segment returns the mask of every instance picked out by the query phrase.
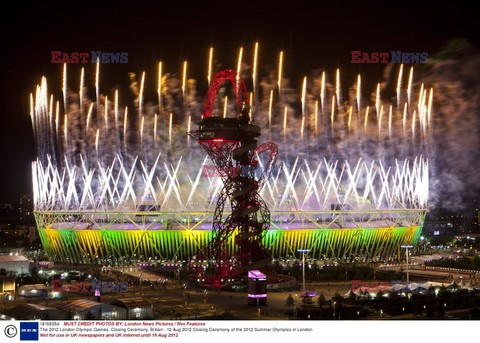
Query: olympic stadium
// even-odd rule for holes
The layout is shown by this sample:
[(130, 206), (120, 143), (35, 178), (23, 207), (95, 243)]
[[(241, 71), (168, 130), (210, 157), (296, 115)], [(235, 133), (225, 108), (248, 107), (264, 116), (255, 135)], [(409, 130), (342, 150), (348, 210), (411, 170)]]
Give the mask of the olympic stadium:
[[(171, 174), (167, 167), (163, 182), (152, 182), (157, 165), (132, 179), (136, 165), (126, 170), (119, 159), (108, 170), (88, 171), (62, 175), (51, 165), (43, 166), (38, 162), (34, 164), (36, 218), (39, 232), (45, 252), (54, 260), (79, 264), (95, 263), (129, 264), (135, 261), (162, 260), (188, 260), (195, 256), (201, 256), (202, 249), (212, 238), (212, 220), (215, 200), (222, 181), (220, 177), (202, 178), (200, 172), (195, 175), (182, 174), (182, 160), (177, 164)], [(339, 261), (350, 261), (354, 256), (364, 261), (386, 260), (400, 256), (400, 245), (415, 244), (420, 236), (426, 211), (421, 208), (424, 183), (429, 180), (427, 166), (421, 161), (411, 167), (395, 171), (391, 177), (383, 179), (377, 165), (360, 164), (349, 173), (345, 172), (351, 168), (348, 164), (341, 168), (325, 162), (316, 167), (316, 172), (306, 177), (305, 168), (296, 167), (290, 170), (285, 166), (266, 185), (261, 194), (271, 209), (270, 229), (264, 234), (263, 243), (276, 258), (296, 256), (297, 249), (308, 247), (312, 258), (327, 258)], [(375, 179), (367, 181), (371, 189), (362, 188), (362, 194), (353, 182), (368, 174)], [(402, 186), (408, 181), (414, 183), (404, 190)], [(403, 204), (411, 208), (394, 208)], [(98, 189), (93, 189), (95, 177)], [(231, 249), (235, 246), (232, 236)], [(190, 184), (188, 188), (180, 186)], [(380, 207), (391, 205), (386, 209)]]

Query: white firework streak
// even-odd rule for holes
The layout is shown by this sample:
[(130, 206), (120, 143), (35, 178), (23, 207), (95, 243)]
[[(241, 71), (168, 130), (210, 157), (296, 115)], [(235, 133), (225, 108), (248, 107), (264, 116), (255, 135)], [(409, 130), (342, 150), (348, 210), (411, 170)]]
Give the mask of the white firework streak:
[(92, 189), (92, 181), (94, 174), (95, 170), (94, 169), (90, 170), (87, 170), (83, 157), (81, 157), (81, 164), (83, 172), (82, 181), (83, 179), (84, 185), (84, 191), (81, 200), (80, 205), (80, 209), (81, 209), (85, 208), (88, 203), (88, 202), (93, 203), (94, 203), (94, 197)]
[[(193, 173), (194, 179), (183, 168), (182, 158), (171, 164), (163, 161), (164, 169), (158, 168), (162, 158), (159, 154), (150, 166), (137, 158), (127, 165), (120, 156), (115, 157), (109, 165), (105, 166), (98, 161), (95, 168), (89, 168), (86, 160), (81, 156), (79, 166), (73, 165), (65, 159), (64, 168), (58, 169), (50, 158), (44, 166), (39, 159), (33, 163), (33, 181), (35, 209), (40, 211), (55, 210), (92, 210), (133, 209), (144, 201), (147, 197), (151, 197), (156, 205), (162, 204), (162, 210), (174, 209), (202, 211), (211, 209), (223, 186), (222, 177), (201, 177), (201, 167)], [(420, 157), (413, 160), (396, 161), (392, 167), (385, 167), (382, 162), (358, 160), (353, 168), (348, 162), (333, 161), (329, 162), (325, 159), (316, 166), (304, 160), (301, 167), (299, 157), (290, 169), (283, 161), (279, 170), (265, 183), (261, 194), (274, 212), (291, 209), (291, 202), (301, 210), (328, 210), (331, 203), (353, 206), (359, 209), (404, 208), (423, 208), (427, 205), (429, 181), (428, 176), (428, 161)]]
[(206, 163), (208, 158), (206, 155), (203, 161), (202, 166), (197, 173), (197, 175), (195, 179), (195, 182), (192, 183), (190, 177), (191, 176), (188, 176), (192, 186), (192, 188), (188, 197), (187, 204), (189, 204), (199, 184), (200, 179), (202, 172), (203, 167)]
[(285, 199), (289, 194), (290, 191), (295, 204), (298, 204), (298, 198), (295, 190), (295, 186), (294, 186), (296, 178), (298, 175), (298, 171), (296, 171), (297, 161), (298, 163), (298, 158), (296, 158), (295, 162), (292, 168), (291, 172), (289, 172), (287, 167), (285, 163), (283, 163), (283, 169), (286, 179), (287, 184), (286, 185), (284, 189), (284, 191), (281, 195), (281, 199), (279, 205), (278, 204), (279, 208), (283, 203)]
[(141, 161), (140, 161), (144, 175), (143, 173), (142, 178), (145, 185), (144, 192), (142, 198), (143, 201), (149, 194), (153, 196), (155, 204), (155, 205), (159, 205), (156, 197), (156, 193), (152, 184), (153, 179), (155, 171), (156, 171), (157, 165), (160, 158), (160, 154), (159, 153), (152, 168), (148, 172), (143, 162)]
[(136, 196), (132, 183), (134, 179), (135, 173), (135, 165), (137, 161), (136, 157), (132, 165), (130, 172), (128, 174), (121, 160), (119, 160), (121, 171), (124, 177), (124, 188), (122, 194), (121, 194), (119, 203), (124, 203), (126, 202), (126, 198), (130, 195), (131, 199), (136, 203)]
[(348, 167), (346, 168), (349, 179), (348, 187), (345, 196), (346, 201), (352, 191), (355, 195), (355, 199), (358, 206), (360, 197), (357, 190), (357, 184), (361, 174), (357, 172), (360, 170), (362, 160), (360, 159), (359, 159), (352, 174), (350, 166), (347, 161), (346, 166)]
[(164, 163), (165, 169), (166, 170), (169, 181), (169, 186), (162, 204), (162, 208), (164, 208), (166, 203), (168, 202), (172, 192), (174, 193), (181, 208), (184, 208), (184, 204), (182, 202), (179, 189), (179, 185), (178, 181), (177, 176), (178, 171), (181, 164), (182, 159), (181, 156), (175, 168), (171, 164), (172, 172), (171, 172), (166, 163)]
[(115, 204), (114, 191), (110, 183), (111, 178), (113, 181), (113, 177), (112, 174), (114, 165), (116, 161), (116, 158), (112, 161), (112, 165), (105, 168), (101, 166), (100, 161), (98, 164), (101, 175), (100, 174), (101, 178), (100, 183), (104, 185), (102, 192), (100, 195), (100, 199), (99, 203), (103, 205), (103, 200), (106, 199), (107, 193), (109, 197), (109, 201), (110, 205), (115, 208)]
[(310, 169), (307, 161), (305, 161), (305, 167), (307, 168), (308, 178), (306, 176), (302, 169), (302, 174), (304, 177), (305, 181), (307, 184), (307, 186), (305, 190), (305, 197), (302, 206), (303, 208), (310, 198), (310, 197), (314, 192), (318, 205), (320, 205), (320, 195), (316, 184), (315, 181), (317, 179), (319, 171), (320, 171), (321, 163), (313, 173)]
[[(275, 201), (274, 188), (270, 183), (270, 180), (267, 178), (263, 184), (261, 189), (259, 191), (260, 196), (263, 197), (266, 202), (269, 206), (274, 206)], [(259, 163), (261, 170), (262, 168), (262, 173), (265, 172), (263, 163), (258, 154), (259, 153), (255, 153), (256, 157), (256, 159)], [(267, 199), (264, 198), (265, 197), (265, 189), (267, 189), (269, 193), (270, 199), (272, 199), (273, 203)]]
[(66, 198), (66, 202), (67, 206), (70, 206), (72, 201), (72, 197), (75, 202), (72, 206), (78, 207), (78, 194), (75, 187), (76, 173), (76, 166), (70, 167), (67, 161), (66, 162), (66, 166), (65, 171), (67, 172), (68, 178), (68, 182)]

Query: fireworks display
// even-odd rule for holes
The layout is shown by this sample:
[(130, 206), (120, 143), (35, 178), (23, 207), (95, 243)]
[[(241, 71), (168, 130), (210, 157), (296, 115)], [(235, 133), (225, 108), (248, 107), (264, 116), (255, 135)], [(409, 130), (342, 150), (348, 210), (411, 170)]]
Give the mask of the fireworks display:
[[(241, 46), (237, 58), (237, 69), (251, 91), (252, 113), (256, 124), (262, 127), (262, 134), (279, 145), (278, 167), (260, 192), (272, 211), (331, 210), (334, 203), (345, 209), (393, 209), (426, 208), (429, 188), (429, 159), (435, 154), (431, 137), (434, 91), (426, 85), (414, 85), (414, 70), (398, 64), (396, 88), (392, 89), (380, 82), (371, 93), (362, 89), (366, 76), (358, 75), (354, 84), (347, 89), (341, 82), (341, 70), (337, 69), (332, 75), (326, 72), (314, 72), (300, 79), (296, 88), (284, 75), (285, 52), (279, 52), (276, 70), (265, 74), (258, 62), (259, 44), (255, 43), (250, 52)], [(91, 70), (82, 68), (78, 86), (69, 81), (74, 78), (66, 65), (63, 69), (62, 94), (55, 96), (50, 93), (44, 77), (30, 98), (30, 110), (39, 158), (33, 164), (34, 201), (36, 210), (108, 210), (135, 211), (142, 206), (168, 211), (212, 210), (222, 182), (218, 177), (202, 177), (202, 165), (211, 164), (205, 154), (186, 134), (201, 117), (203, 97), (196, 86), (208, 83), (215, 71), (215, 51), (213, 47), (206, 52), (205, 80), (188, 79), (188, 61), (181, 61), (179, 74), (170, 73), (160, 61), (157, 71), (131, 76), (130, 88), (135, 99), (132, 103), (122, 102), (124, 91), (117, 89), (100, 91), (102, 66), (98, 63)], [(226, 85), (219, 93), (213, 112), (213, 116), (234, 116), (235, 110), (232, 89)], [(150, 77), (155, 78), (156, 91), (145, 86)]]

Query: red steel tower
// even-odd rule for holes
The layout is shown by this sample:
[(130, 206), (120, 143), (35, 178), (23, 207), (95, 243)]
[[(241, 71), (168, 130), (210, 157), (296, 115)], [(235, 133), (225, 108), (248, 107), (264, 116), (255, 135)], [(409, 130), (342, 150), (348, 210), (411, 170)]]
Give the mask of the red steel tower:
[[(245, 83), (234, 70), (224, 70), (217, 73), (211, 82), (204, 104), (204, 112), (198, 130), (189, 133), (207, 152), (217, 170), (228, 171), (236, 170), (235, 173), (228, 172), (222, 174), (223, 186), (216, 204), (213, 222), (214, 237), (207, 247), (206, 255), (214, 259), (216, 263), (214, 272), (204, 283), (214, 287), (222, 287), (222, 279), (245, 273), (249, 270), (262, 268), (271, 262), (271, 253), (261, 245), (262, 236), (270, 226), (270, 213), (265, 203), (258, 194), (264, 183), (268, 178), (275, 163), (278, 151), (277, 145), (272, 142), (264, 143), (258, 146), (256, 138), (260, 136), (260, 127), (253, 124), (253, 118), (247, 95)], [(235, 117), (215, 117), (211, 115), (218, 90), (225, 81), (230, 81), (233, 85), (233, 89), (236, 96), (236, 112)], [(258, 157), (265, 153), (269, 154), (266, 162), (261, 173), (255, 173), (259, 165)], [(238, 230), (235, 239), (235, 248), (230, 252), (227, 248), (228, 242), (235, 230)], [(224, 210), (227, 199), (231, 206), (231, 214), (224, 216)]]

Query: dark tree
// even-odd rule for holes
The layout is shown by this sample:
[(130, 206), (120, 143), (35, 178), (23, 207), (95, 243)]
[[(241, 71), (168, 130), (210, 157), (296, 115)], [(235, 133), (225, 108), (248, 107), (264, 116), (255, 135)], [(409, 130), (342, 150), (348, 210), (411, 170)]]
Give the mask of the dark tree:
[(318, 305), (321, 307), (322, 307), (325, 301), (325, 297), (323, 293), (324, 292), (321, 292), (318, 297), (317, 300)]
[(289, 294), (286, 300), (285, 306), (286, 305), (288, 307), (293, 307), (295, 303), (295, 302), (291, 294)]
[(303, 297), (302, 298), (302, 303), (305, 304), (312, 304), (313, 302), (312, 303), (312, 298), (309, 296), (305, 296)]

